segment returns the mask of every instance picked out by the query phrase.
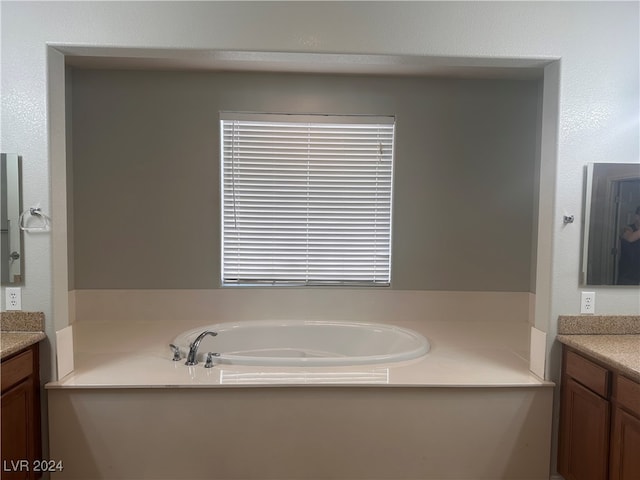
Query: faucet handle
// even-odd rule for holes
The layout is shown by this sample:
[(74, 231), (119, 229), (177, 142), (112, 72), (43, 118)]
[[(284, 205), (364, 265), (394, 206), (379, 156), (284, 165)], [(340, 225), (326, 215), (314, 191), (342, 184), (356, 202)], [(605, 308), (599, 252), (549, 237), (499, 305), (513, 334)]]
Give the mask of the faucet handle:
[(173, 361), (180, 361), (182, 357), (181, 356), (180, 348), (173, 344), (169, 344), (169, 346), (171, 349), (173, 353)]
[(212, 352), (208, 352), (206, 358), (205, 368), (212, 368), (214, 365), (213, 361), (213, 357), (219, 357), (220, 355), (220, 353)]

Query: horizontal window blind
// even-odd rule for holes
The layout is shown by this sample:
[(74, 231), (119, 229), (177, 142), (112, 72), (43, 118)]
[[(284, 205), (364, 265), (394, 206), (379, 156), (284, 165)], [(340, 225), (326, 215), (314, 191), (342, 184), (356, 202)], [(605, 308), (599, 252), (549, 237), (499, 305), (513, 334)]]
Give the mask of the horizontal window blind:
[(393, 117), (321, 116), (222, 114), (221, 118), (222, 184), (222, 283), (226, 285), (267, 284), (312, 285), (390, 285), (391, 216), (394, 127)]

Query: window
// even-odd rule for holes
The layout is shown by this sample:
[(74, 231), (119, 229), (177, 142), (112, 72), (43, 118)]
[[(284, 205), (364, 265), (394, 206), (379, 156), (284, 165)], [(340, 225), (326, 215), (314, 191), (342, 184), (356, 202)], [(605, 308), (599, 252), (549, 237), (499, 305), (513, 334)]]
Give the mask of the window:
[(388, 286), (390, 282), (391, 216), (394, 127), (394, 117), (247, 114), (225, 113), (221, 115), (222, 193), (222, 285), (349, 285)]

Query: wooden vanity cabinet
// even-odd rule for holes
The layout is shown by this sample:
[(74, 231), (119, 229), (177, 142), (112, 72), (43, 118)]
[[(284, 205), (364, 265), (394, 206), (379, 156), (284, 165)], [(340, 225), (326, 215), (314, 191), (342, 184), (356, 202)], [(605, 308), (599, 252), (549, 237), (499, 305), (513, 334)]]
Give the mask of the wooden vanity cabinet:
[(561, 392), (558, 471), (567, 480), (607, 480), (610, 421), (610, 403), (608, 399), (610, 390), (610, 372), (576, 353), (566, 348), (563, 351), (563, 362)]
[(558, 460), (558, 472), (567, 480), (640, 480), (640, 385), (595, 360), (564, 346), (563, 353)]
[(614, 402), (611, 444), (610, 471), (610, 480), (640, 479), (640, 384), (620, 375), (616, 378), (613, 394)]
[(36, 344), (6, 359), (2, 359), (0, 376), (1, 390), (1, 442), (2, 472), (1, 479), (6, 480), (33, 480), (41, 477), (41, 473), (36, 471), (37, 461), (41, 459), (41, 442), (39, 386), (39, 354), (38, 345)]

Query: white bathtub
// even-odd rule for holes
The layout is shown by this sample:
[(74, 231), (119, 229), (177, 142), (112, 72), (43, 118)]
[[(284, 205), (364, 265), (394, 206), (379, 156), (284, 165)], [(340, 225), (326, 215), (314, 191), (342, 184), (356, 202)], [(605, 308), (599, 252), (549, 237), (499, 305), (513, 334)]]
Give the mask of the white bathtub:
[(213, 324), (185, 331), (176, 337), (173, 343), (180, 348), (183, 356), (187, 355), (190, 345), (200, 333), (208, 330), (216, 332), (217, 336), (207, 336), (202, 339), (198, 351), (198, 362), (204, 362), (207, 352), (214, 352), (219, 354), (215, 361), (222, 364), (270, 366), (337, 366), (390, 363), (416, 359), (426, 354), (430, 347), (428, 340), (420, 334), (409, 329), (387, 324), (338, 321), (241, 321), (243, 322)]

